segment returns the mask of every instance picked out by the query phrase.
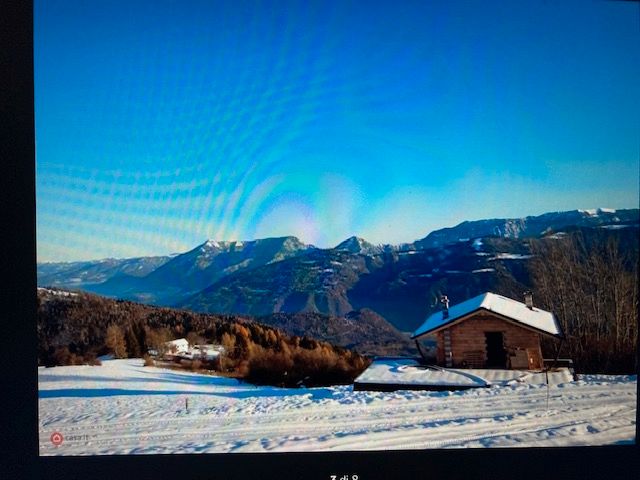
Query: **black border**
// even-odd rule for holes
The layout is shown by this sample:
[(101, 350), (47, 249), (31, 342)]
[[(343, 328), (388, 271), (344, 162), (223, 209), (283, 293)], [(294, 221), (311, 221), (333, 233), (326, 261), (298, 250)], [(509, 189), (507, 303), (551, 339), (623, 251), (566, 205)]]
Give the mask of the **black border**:
[(0, 424), (1, 451), (0, 456), (0, 478), (36, 478), (37, 432), (37, 388), (34, 367), (37, 363), (33, 341), (35, 334), (35, 287), (35, 166), (33, 80), (33, 22), (31, 1), (19, 2), (10, 0), (0, 4), (0, 68), (2, 102), (0, 106), (2, 113), (2, 135), (0, 158), (3, 202), (2, 244), (0, 269), (2, 281), (2, 314), (0, 321), (4, 331), (3, 339), (14, 338), (9, 342), (5, 342), (2, 365), (2, 388), (0, 413), (6, 416)]
[(0, 5), (0, 35), (7, 36), (0, 41), (0, 91), (2, 95), (2, 138), (0, 154), (4, 219), (1, 252), (3, 314), (0, 319), (5, 334), (2, 338), (2, 385), (0, 399), (2, 449), (0, 455), (0, 478), (12, 480), (26, 478), (59, 479), (92, 478), (173, 479), (243, 479), (247, 478), (308, 479), (329, 479), (331, 475), (358, 475), (359, 480), (378, 478), (598, 478), (632, 477), (640, 465), (639, 445), (597, 447), (480, 449), (289, 454), (151, 455), (140, 456), (38, 457), (36, 354), (33, 341), (35, 337), (36, 260), (35, 237), (35, 156), (33, 94), (33, 1), (4, 0)]

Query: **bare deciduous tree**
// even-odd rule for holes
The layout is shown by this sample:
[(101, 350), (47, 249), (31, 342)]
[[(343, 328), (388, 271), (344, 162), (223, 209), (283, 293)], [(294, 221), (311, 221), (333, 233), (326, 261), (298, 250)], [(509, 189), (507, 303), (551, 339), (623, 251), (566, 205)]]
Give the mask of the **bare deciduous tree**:
[(635, 370), (636, 358), (638, 307), (638, 250), (621, 250), (618, 238), (610, 235), (596, 235), (587, 239), (579, 232), (560, 238), (550, 238), (534, 241), (531, 245), (532, 252), (535, 256), (530, 265), (530, 269), (537, 299), (543, 306), (556, 314), (567, 337), (565, 352), (573, 358), (578, 369), (585, 372), (630, 372)]
[(110, 325), (107, 330), (105, 341), (106, 346), (111, 350), (116, 358), (126, 358), (127, 354), (126, 348), (125, 337), (120, 327), (116, 325)]

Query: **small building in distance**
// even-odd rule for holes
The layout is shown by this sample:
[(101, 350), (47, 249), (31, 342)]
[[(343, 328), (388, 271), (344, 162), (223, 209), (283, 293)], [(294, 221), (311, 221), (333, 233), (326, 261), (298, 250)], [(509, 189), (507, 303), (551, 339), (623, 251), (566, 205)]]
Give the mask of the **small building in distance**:
[(164, 343), (164, 347), (168, 353), (178, 354), (185, 353), (189, 351), (189, 345), (188, 341), (184, 338), (174, 340), (170, 341)]
[(212, 360), (218, 357), (224, 353), (224, 348), (222, 345), (210, 344), (203, 344), (201, 345), (196, 345), (191, 348), (188, 353), (189, 357), (188, 358), (207, 360)]
[(436, 360), (439, 365), (446, 367), (536, 370), (543, 368), (543, 359), (540, 344), (541, 335), (563, 339), (563, 335), (559, 322), (553, 313), (534, 307), (530, 293), (526, 294), (524, 303), (493, 293), (488, 292), (450, 307), (447, 299), (443, 296), (443, 309), (429, 316), (426, 320), (411, 336), (416, 341), (429, 335), (435, 335), (437, 342)]
[(225, 352), (223, 345), (209, 344), (190, 345), (185, 338), (179, 338), (168, 342), (164, 342), (159, 351), (152, 349), (148, 349), (148, 354), (154, 357), (160, 357), (166, 359), (177, 359), (200, 360), (209, 361), (215, 359)]

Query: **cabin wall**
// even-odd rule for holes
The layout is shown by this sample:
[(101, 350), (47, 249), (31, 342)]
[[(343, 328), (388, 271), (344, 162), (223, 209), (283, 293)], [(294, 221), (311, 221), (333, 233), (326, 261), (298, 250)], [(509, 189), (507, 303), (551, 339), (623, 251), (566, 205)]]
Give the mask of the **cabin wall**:
[[(451, 340), (451, 353), (454, 367), (469, 367), (469, 359), (476, 359), (481, 362), (483, 367), (487, 359), (485, 332), (503, 332), (504, 346), (507, 353), (507, 357), (517, 349), (523, 349), (527, 351), (529, 359), (529, 369), (541, 369), (543, 364), (540, 343), (540, 334), (518, 326), (496, 317), (488, 313), (482, 312), (449, 328)], [(437, 360), (440, 365), (445, 365), (446, 355), (444, 344), (444, 336), (442, 331), (437, 333)]]
[(445, 363), (444, 341), (444, 337), (442, 331), (436, 333), (437, 344), (436, 347), (436, 359), (438, 365), (444, 365)]

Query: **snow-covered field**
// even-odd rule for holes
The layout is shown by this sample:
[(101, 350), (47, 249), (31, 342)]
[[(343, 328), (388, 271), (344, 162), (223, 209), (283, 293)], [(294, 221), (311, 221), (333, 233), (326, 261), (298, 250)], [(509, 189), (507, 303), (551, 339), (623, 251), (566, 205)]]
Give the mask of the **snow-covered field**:
[[(309, 451), (446, 448), (451, 447), (520, 447), (593, 445), (634, 442), (636, 415), (636, 377), (592, 375), (579, 380), (550, 386), (521, 384), (452, 392), (354, 392), (352, 386), (300, 389), (283, 389), (251, 386), (235, 380), (144, 366), (142, 360), (106, 360), (102, 366), (79, 366), (39, 368), (39, 411), (40, 453), (44, 455), (142, 454), (157, 453)], [(55, 432), (62, 435), (62, 443), (57, 446), (51, 440)]]

